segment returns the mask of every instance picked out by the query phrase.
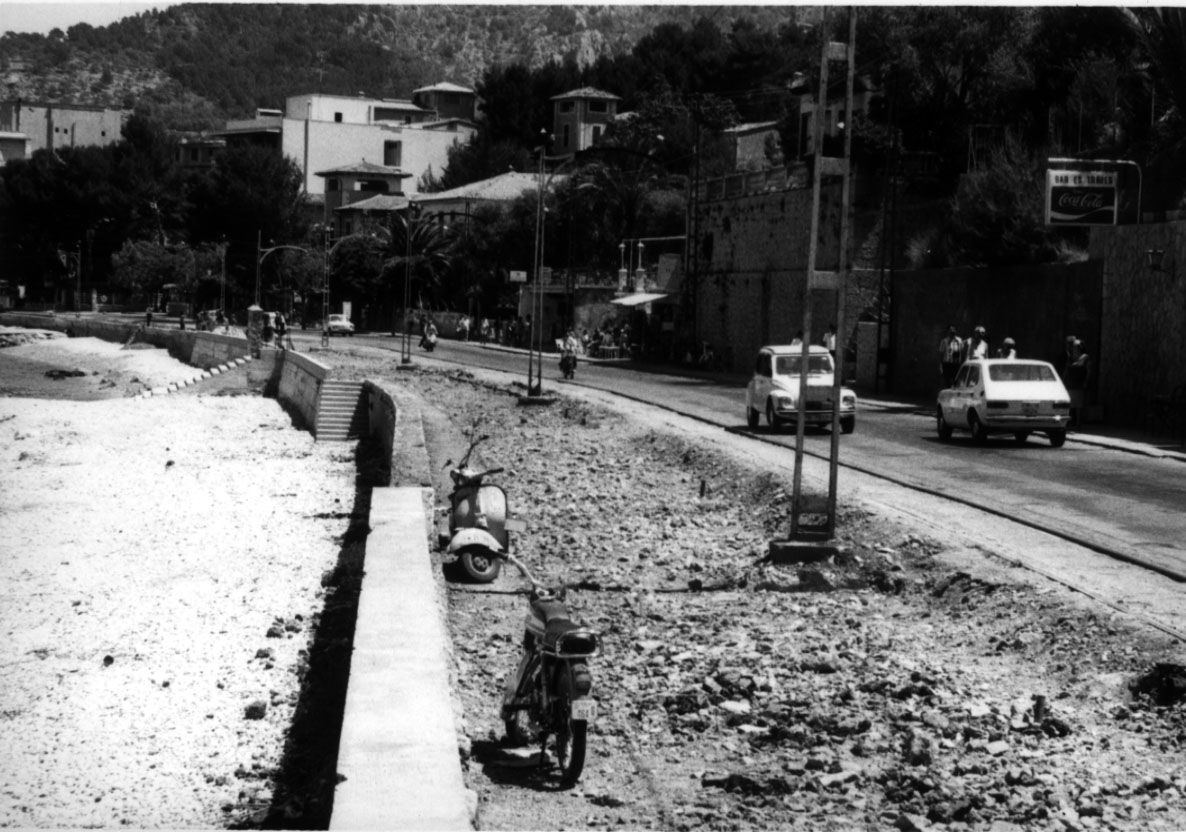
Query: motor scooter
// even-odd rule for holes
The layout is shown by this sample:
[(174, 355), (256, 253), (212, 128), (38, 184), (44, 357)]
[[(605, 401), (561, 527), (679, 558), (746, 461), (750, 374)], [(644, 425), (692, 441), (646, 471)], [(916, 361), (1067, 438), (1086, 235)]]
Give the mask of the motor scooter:
[(564, 588), (552, 589), (541, 584), (520, 560), (509, 554), (501, 554), (501, 558), (515, 565), (531, 585), (520, 658), (515, 672), (507, 678), (500, 712), (509, 741), (519, 745), (539, 743), (541, 767), (548, 762), (547, 745), (552, 737), (559, 777), (559, 788), (568, 789), (577, 783), (585, 762), (588, 724), (596, 719), (597, 703), (592, 694), (592, 674), (588, 663), (599, 651), (599, 635), (573, 617), (566, 603)]
[(564, 349), (559, 362), (559, 366), (562, 372), (564, 379), (570, 379), (574, 378), (577, 361), (576, 352), (570, 349)]
[(428, 330), (422, 337), (420, 344), (420, 346), (428, 352), (432, 352), (435, 348), (438, 338), (436, 332), (432, 330)]
[(466, 453), (458, 464), (449, 471), (454, 487), (450, 495), (449, 521), (446, 552), (457, 556), (466, 575), (475, 582), (488, 583), (496, 579), (500, 571), (500, 554), (509, 553), (511, 545), (511, 532), (526, 531), (526, 524), (521, 520), (509, 517), (506, 494), (500, 486), (485, 483), (485, 478), (503, 472), (501, 467), (479, 472), (469, 468), (470, 457), (479, 444), (489, 439), (488, 434), (472, 438)]

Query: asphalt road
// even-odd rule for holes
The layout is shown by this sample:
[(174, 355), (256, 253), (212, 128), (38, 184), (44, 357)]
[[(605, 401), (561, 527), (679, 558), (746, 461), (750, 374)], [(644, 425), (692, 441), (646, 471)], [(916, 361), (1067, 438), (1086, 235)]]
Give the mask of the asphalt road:
[[(839, 490), (844, 488), (843, 469), (853, 469), (916, 489), (961, 501), (1110, 555), (1152, 566), (1165, 574), (1186, 576), (1186, 469), (1181, 461), (1153, 457), (1075, 441), (1073, 434), (1064, 448), (1054, 449), (1039, 435), (1019, 446), (1011, 437), (995, 438), (981, 446), (959, 433), (948, 443), (938, 441), (931, 409), (913, 402), (871, 401), (860, 405), (856, 433), (841, 437)], [(573, 383), (561, 380), (555, 356), (544, 355), (544, 389), (577, 384), (660, 405), (758, 441), (795, 446), (794, 429), (773, 433), (764, 426), (753, 432), (745, 426), (744, 378), (690, 377), (630, 365), (581, 362)], [(412, 341), (412, 361), (430, 359), (521, 374), (527, 379), (527, 354), (443, 340), (430, 356)], [(830, 434), (812, 430), (805, 438), (805, 453), (826, 458), (830, 451)], [(400, 338), (360, 335), (355, 341), (400, 351)]]

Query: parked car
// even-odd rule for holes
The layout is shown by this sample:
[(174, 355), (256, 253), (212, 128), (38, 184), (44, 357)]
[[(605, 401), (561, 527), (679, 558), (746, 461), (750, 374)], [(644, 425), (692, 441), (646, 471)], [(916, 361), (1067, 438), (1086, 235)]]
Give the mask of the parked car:
[[(752, 378), (747, 386), (746, 397), (747, 425), (755, 429), (763, 412), (771, 429), (776, 429), (781, 423), (796, 421), (799, 406), (802, 345), (774, 345), (762, 347), (758, 352)], [(833, 414), (833, 382), (835, 369), (832, 356), (825, 347), (813, 345), (809, 347), (805, 404), (805, 423), (816, 426), (830, 426)], [(857, 397), (852, 390), (842, 387), (840, 391), (840, 428), (845, 435), (854, 432), (857, 403)]]
[(343, 334), (353, 336), (355, 328), (353, 323), (342, 314), (330, 314), (327, 320), (327, 324), (326, 328), (329, 334)]
[(1017, 443), (1025, 442), (1032, 432), (1044, 432), (1053, 447), (1060, 447), (1065, 443), (1070, 407), (1070, 396), (1054, 367), (1050, 363), (1033, 360), (1001, 359), (979, 359), (965, 362), (961, 367), (952, 386), (939, 392), (936, 412), (937, 428), (940, 440), (949, 440), (954, 430), (968, 430), (976, 442), (984, 442), (990, 434), (1012, 433)]

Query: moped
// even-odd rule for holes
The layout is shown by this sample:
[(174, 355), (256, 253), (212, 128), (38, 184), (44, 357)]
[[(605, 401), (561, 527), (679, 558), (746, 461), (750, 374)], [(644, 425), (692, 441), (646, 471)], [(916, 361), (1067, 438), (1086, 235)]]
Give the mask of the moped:
[(548, 761), (548, 740), (552, 737), (561, 789), (571, 788), (579, 780), (585, 761), (588, 724), (596, 719), (597, 703), (592, 696), (592, 676), (588, 661), (598, 653), (599, 638), (597, 633), (573, 618), (566, 604), (564, 587), (554, 591), (541, 584), (521, 561), (510, 553), (501, 553), (498, 557), (513, 564), (531, 584), (520, 659), (516, 671), (507, 679), (501, 709), (507, 738), (516, 745), (539, 744), (541, 767)]
[(506, 494), (500, 486), (486, 483), (485, 478), (502, 472), (504, 468), (495, 468), (480, 472), (469, 468), (470, 457), (479, 444), (489, 439), (487, 434), (472, 438), (466, 453), (450, 473), (454, 487), (450, 495), (449, 522), (446, 551), (457, 556), (465, 573), (470, 579), (482, 583), (490, 583), (498, 577), (501, 563), (497, 556), (510, 550), (512, 532), (524, 532), (526, 527), (522, 520), (509, 517)]
[(574, 379), (575, 371), (577, 364), (577, 359), (575, 351), (568, 349), (564, 349), (559, 362), (559, 366), (565, 379)]

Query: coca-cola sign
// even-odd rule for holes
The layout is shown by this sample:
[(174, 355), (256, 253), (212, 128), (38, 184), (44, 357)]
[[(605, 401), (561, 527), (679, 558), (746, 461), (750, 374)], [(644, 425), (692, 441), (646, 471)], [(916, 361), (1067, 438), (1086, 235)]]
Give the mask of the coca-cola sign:
[(1117, 221), (1117, 194), (1118, 174), (1114, 171), (1106, 171), (1095, 169), (1047, 170), (1047, 225), (1114, 225)]

